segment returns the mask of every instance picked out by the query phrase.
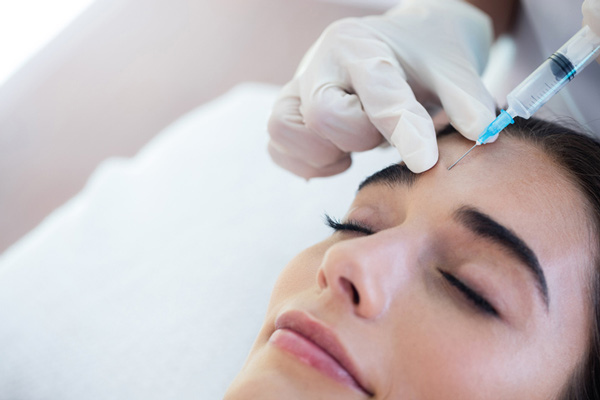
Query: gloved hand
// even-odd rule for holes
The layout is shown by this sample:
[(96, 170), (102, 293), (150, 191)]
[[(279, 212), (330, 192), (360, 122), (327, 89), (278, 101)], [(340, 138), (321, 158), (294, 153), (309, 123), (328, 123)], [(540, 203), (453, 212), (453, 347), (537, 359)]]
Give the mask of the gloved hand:
[(481, 81), (480, 75), (486, 64), (493, 36), (491, 19), (485, 13), (461, 0), (404, 0), (400, 5), (382, 16), (342, 20), (330, 25), (305, 56), (293, 80), (286, 84), (274, 107), (269, 124), (270, 137), (269, 152), (277, 164), (305, 178), (334, 175), (347, 169), (351, 165), (350, 152), (372, 149), (387, 140), (397, 148), (404, 162), (413, 172), (423, 172), (437, 163), (438, 151), (433, 122), (425, 107), (426, 102), (442, 106), (455, 128), (466, 137), (474, 141), (495, 117), (494, 100)]
[[(585, 0), (582, 6), (583, 20), (583, 25), (589, 25), (596, 35), (600, 36), (600, 0)], [(600, 56), (595, 60), (600, 64)]]

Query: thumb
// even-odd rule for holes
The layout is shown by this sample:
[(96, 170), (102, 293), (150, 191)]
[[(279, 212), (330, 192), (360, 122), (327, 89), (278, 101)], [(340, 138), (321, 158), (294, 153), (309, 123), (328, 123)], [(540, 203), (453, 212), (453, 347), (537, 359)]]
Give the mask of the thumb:
[[(588, 25), (594, 33), (598, 36), (600, 36), (600, 0), (585, 0), (582, 6), (583, 21), (582, 25)], [(600, 56), (595, 60), (600, 64)]]
[(588, 25), (594, 32), (598, 36), (600, 36), (600, 0), (585, 0), (582, 6), (583, 21), (583, 25)]
[(460, 71), (454, 71), (451, 77), (445, 74), (434, 77), (437, 91), (441, 104), (454, 128), (460, 133), (467, 138), (475, 141), (487, 127), (495, 118), (495, 102), (492, 96), (485, 87), (479, 75), (474, 69), (462, 67)]

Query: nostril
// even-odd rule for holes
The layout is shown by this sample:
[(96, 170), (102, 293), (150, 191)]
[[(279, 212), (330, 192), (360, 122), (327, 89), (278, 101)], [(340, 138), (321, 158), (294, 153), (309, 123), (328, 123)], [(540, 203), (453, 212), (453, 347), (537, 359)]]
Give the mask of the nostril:
[(352, 282), (347, 279), (342, 277), (341, 279), (340, 277), (340, 284), (344, 290), (345, 291), (350, 295), (352, 296), (352, 300), (354, 305), (358, 305), (360, 302), (360, 296), (357, 289), (356, 288)]
[(360, 301), (359, 293), (358, 292), (353, 284), (351, 284), (351, 287), (353, 295), (353, 303), (356, 305), (358, 305)]

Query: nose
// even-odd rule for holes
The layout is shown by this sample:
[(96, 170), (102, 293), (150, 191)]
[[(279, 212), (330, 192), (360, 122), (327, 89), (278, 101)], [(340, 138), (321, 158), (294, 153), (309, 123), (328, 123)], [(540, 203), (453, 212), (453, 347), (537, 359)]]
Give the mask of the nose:
[(374, 235), (341, 241), (333, 245), (327, 250), (317, 273), (317, 283), (322, 292), (329, 291), (331, 295), (351, 308), (356, 315), (366, 319), (377, 319), (388, 309), (396, 293), (401, 290), (400, 286), (407, 282), (410, 274), (410, 266), (416, 264), (416, 252), (414, 240), (404, 240), (393, 232), (382, 231)]

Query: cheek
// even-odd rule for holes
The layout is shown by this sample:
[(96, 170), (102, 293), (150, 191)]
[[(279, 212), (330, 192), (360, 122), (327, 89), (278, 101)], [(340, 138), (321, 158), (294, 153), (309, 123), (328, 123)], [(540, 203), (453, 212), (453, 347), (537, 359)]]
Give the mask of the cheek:
[(496, 341), (483, 337), (487, 336), (475, 327), (468, 327), (465, 321), (451, 309), (432, 308), (426, 303), (403, 304), (415, 310), (409, 313), (396, 309), (399, 322), (393, 329), (397, 334), (393, 343), (387, 347), (395, 349), (390, 353), (394, 359), (388, 365), (393, 365), (394, 391), (399, 394), (396, 398), (405, 397), (406, 388), (415, 388), (415, 394), (407, 398), (432, 399), (471, 399), (482, 398), (481, 393), (497, 393), (487, 398), (493, 399), (528, 398), (511, 392), (511, 387), (495, 388), (496, 384), (505, 380), (512, 381), (518, 378), (511, 375), (513, 369), (503, 361), (501, 354), (502, 349), (494, 345)]
[(271, 296), (270, 309), (285, 299), (292, 297), (296, 294), (317, 286), (317, 273), (322, 261), (325, 252), (332, 244), (330, 238), (305, 250), (292, 259), (282, 271), (277, 280)]

